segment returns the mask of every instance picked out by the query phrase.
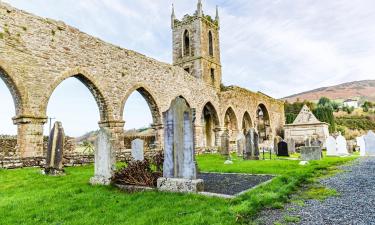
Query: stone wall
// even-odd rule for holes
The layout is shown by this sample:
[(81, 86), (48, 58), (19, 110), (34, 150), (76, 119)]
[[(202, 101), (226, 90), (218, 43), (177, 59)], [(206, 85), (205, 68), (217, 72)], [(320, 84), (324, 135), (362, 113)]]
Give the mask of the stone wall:
[[(248, 111), (253, 119), (257, 104), (261, 103), (265, 105), (270, 113), (273, 134), (277, 127), (284, 122), (284, 115), (282, 103), (265, 95), (254, 93), (242, 88), (234, 88), (222, 91), (215, 88), (201, 79), (188, 74), (183, 68), (154, 60), (139, 53), (110, 44), (82, 32), (61, 22), (42, 18), (14, 8), (7, 4), (0, 2), (0, 78), (4, 80), (15, 100), (16, 112), (14, 122), (18, 127), (17, 150), (15, 154), (24, 159), (43, 157), (43, 125), (46, 121), (46, 112), (49, 99), (56, 87), (67, 78), (73, 77), (81, 81), (90, 91), (96, 100), (100, 114), (99, 126), (108, 128), (114, 137), (113, 144), (117, 150), (125, 149), (123, 139), (123, 129), (125, 122), (122, 117), (125, 103), (128, 97), (135, 91), (140, 91), (152, 108), (153, 120), (153, 127), (157, 133), (156, 140), (162, 148), (163, 140), (163, 126), (161, 117), (162, 113), (168, 109), (172, 100), (178, 96), (184, 97), (192, 108), (196, 109), (196, 118), (201, 118), (203, 108), (209, 101), (217, 112), (220, 124), (216, 127), (223, 127), (225, 110), (231, 106), (234, 110), (240, 124), (244, 112)], [(196, 143), (202, 143), (201, 125), (201, 120), (196, 119)]]

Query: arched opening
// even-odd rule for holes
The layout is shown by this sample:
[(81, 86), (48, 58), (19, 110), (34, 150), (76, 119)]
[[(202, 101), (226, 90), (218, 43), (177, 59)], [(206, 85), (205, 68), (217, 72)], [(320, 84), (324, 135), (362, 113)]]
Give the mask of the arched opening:
[(183, 34), (183, 56), (189, 56), (191, 55), (190, 50), (190, 38), (189, 31), (187, 30), (185, 30)]
[[(144, 141), (143, 152), (145, 153), (148, 151), (154, 151), (160, 147), (160, 142), (159, 138), (161, 130), (161, 115), (157, 104), (153, 96), (144, 87), (139, 87), (134, 90), (126, 99), (123, 110), (123, 120), (125, 121), (124, 134), (124, 139), (125, 151), (129, 151), (131, 148), (131, 142), (136, 139), (140, 139)], [(117, 158), (121, 160), (124, 154), (120, 154)]]
[(65, 79), (56, 85), (48, 99), (48, 104), (46, 108), (46, 113), (48, 120), (44, 127), (45, 143), (55, 121), (60, 121), (64, 129), (65, 137), (66, 137), (65, 142), (64, 155), (84, 155), (91, 156), (92, 161), (94, 157), (94, 143), (99, 130), (98, 121), (106, 119), (107, 109), (103, 96), (98, 88), (85, 76), (81, 74), (78, 74)]
[(270, 139), (270, 123), (269, 114), (267, 109), (264, 104), (260, 104), (257, 109), (256, 114), (257, 124), (257, 128), (259, 136), (259, 141), (262, 142)]
[(225, 127), (228, 132), (230, 141), (230, 146), (231, 144), (232, 148), (236, 148), (236, 140), (238, 129), (238, 125), (237, 118), (234, 111), (230, 106), (225, 113), (224, 122)]
[[(5, 72), (0, 69), (0, 105), (1, 103), (0, 112), (0, 135), (17, 135), (17, 126), (14, 125), (12, 121), (12, 117), (14, 117), (16, 112), (15, 108), (17, 107), (15, 101), (16, 100), (13, 96), (10, 89), (6, 83), (6, 79)], [(4, 146), (0, 146), (0, 150), (4, 150), (3, 149)]]
[(211, 31), (208, 32), (208, 37), (209, 51), (209, 55), (212, 56), (213, 56), (213, 36)]
[(216, 139), (219, 137), (216, 137), (215, 133), (215, 129), (219, 126), (219, 121), (218, 116), (216, 110), (213, 105), (209, 102), (204, 106), (202, 113), (201, 120), (202, 124), (203, 140), (203, 145), (206, 147), (214, 147), (217, 143)]
[(248, 112), (245, 112), (244, 117), (243, 115), (242, 125), (242, 129), (245, 136), (246, 134), (249, 130), (249, 129), (253, 127), (250, 115)]

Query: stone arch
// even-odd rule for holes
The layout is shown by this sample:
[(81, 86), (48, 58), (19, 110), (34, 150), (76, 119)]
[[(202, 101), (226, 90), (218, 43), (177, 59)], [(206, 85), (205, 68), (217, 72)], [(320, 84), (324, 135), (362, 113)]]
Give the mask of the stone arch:
[(15, 112), (18, 116), (23, 114), (24, 112), (24, 102), (26, 97), (22, 94), (21, 93), (21, 89), (20, 85), (16, 84), (15, 79), (14, 81), (13, 76), (9, 69), (4, 66), (0, 62), (0, 79), (2, 79), (9, 90), (12, 96), (14, 105), (15, 107)]
[(210, 56), (214, 56), (214, 52), (213, 41), (213, 37), (211, 29), (208, 33), (208, 48), (209, 54)]
[(257, 106), (256, 113), (256, 125), (259, 136), (259, 140), (262, 141), (264, 141), (269, 140), (271, 132), (270, 131), (271, 126), (270, 123), (270, 119), (269, 112), (266, 106), (262, 103), (261, 103)]
[(190, 33), (186, 28), (183, 32), (182, 39), (183, 46), (182, 47), (182, 54), (183, 58), (185, 56), (191, 56), (191, 42)]
[(203, 145), (207, 147), (211, 147), (215, 146), (218, 141), (217, 139), (220, 138), (216, 136), (217, 130), (219, 126), (219, 118), (217, 112), (215, 108), (211, 102), (208, 102), (203, 106), (201, 118), (202, 129)]
[(250, 114), (246, 111), (243, 116), (242, 123), (242, 130), (245, 135), (246, 135), (247, 131), (251, 128), (253, 127), (252, 120)]
[(57, 87), (65, 80), (69, 78), (73, 77), (77, 79), (83, 83), (86, 86), (93, 96), (98, 106), (100, 115), (100, 120), (103, 122), (108, 121), (110, 120), (109, 115), (110, 115), (109, 108), (102, 91), (94, 81), (94, 77), (93, 79), (92, 76), (88, 75), (88, 73), (80, 69), (74, 69), (74, 70), (66, 72), (53, 83), (49, 89), (46, 96), (41, 109), (46, 114), (48, 103), (52, 94)]
[(238, 122), (237, 117), (232, 107), (230, 107), (226, 110), (224, 118), (224, 125), (229, 134), (230, 142), (235, 142), (238, 130)]
[(153, 125), (158, 125), (162, 124), (162, 119), (161, 114), (158, 103), (155, 99), (154, 95), (149, 91), (150, 89), (146, 87), (147, 86), (140, 84), (136, 84), (138, 85), (133, 86), (127, 93), (121, 104), (121, 119), (123, 116), (125, 105), (125, 104), (130, 95), (135, 91), (139, 92), (146, 101), (149, 107), (153, 120)]

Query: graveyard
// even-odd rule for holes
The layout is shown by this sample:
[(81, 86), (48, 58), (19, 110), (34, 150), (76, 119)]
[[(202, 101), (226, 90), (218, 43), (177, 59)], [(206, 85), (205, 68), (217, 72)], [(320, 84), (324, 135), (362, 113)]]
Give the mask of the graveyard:
[(249, 222), (257, 212), (264, 208), (279, 208), (288, 199), (288, 195), (295, 191), (301, 184), (311, 182), (314, 178), (331, 173), (329, 168), (351, 161), (357, 157), (326, 157), (322, 160), (312, 162), (307, 166), (298, 166), (298, 161), (290, 160), (274, 160), (246, 161), (234, 158), (234, 164), (222, 166), (226, 159), (219, 155), (202, 155), (197, 157), (199, 170), (207, 172), (234, 173), (263, 174), (277, 175), (275, 179), (261, 187), (252, 190), (234, 199), (227, 199), (194, 194), (176, 194), (153, 191), (132, 193), (125, 193), (114, 187), (92, 186), (87, 182), (93, 174), (94, 166), (76, 167), (66, 168), (66, 175), (61, 177), (41, 176), (39, 168), (30, 168), (11, 170), (0, 170), (0, 194), (1, 192), (0, 205), (1, 220), (3, 224), (48, 224), (52, 223), (75, 224), (106, 224), (110, 223), (115, 224), (235, 224)]
[[(165, 36), (160, 35), (158, 41), (148, 39), (153, 33), (142, 28), (142, 35), (130, 35), (138, 41), (110, 42), (99, 33), (69, 25), (59, 19), (44, 18), (0, 1), (0, 98), (6, 89), (11, 104), (0, 108), (0, 225), (99, 224), (187, 224), (268, 224), (368, 224), (374, 222), (373, 202), (375, 179), (375, 105), (370, 98), (347, 99), (339, 102), (320, 95), (317, 101), (300, 100), (297, 95), (281, 98), (298, 86), (291, 78), (280, 76), (283, 66), (266, 66), (249, 56), (244, 62), (235, 52), (253, 52), (247, 43), (228, 42), (227, 36), (233, 35), (242, 40), (246, 40), (242, 33), (228, 32), (231, 25), (222, 19), (234, 22), (225, 3), (222, 15), (218, 5), (198, 0), (192, 13), (179, 17), (180, 9), (172, 5), (162, 29), (168, 28), (168, 39), (172, 33), (170, 57), (172, 62), (165, 62)], [(151, 11), (158, 19), (138, 16), (123, 3), (114, 4), (107, 1), (96, 1), (100, 9), (122, 17), (130, 16), (138, 22), (148, 21), (147, 29), (154, 30), (155, 22), (166, 13), (164, 2), (151, 4), (146, 7), (164, 6)], [(118, 16), (117, 27), (95, 19), (94, 28), (107, 29), (109, 37), (119, 29), (128, 34), (127, 26), (137, 24), (133, 22), (126, 23)], [(155, 50), (162, 59), (124, 47), (133, 45)], [(272, 36), (268, 41), (284, 35), (284, 30), (275, 35), (256, 26), (247, 28)], [(228, 58), (238, 58), (236, 69), (226, 69)], [(262, 70), (262, 75), (250, 77), (249, 65)], [(272, 78), (262, 78), (263, 74), (276, 68), (277, 74)], [(82, 86), (61, 86), (66, 80), (73, 80)], [(93, 7), (80, 2), (80, 6), (89, 12)], [(266, 48), (277, 48), (277, 43), (265, 43)], [(14, 109), (14, 115), (3, 118), (3, 114)], [(225, 31), (223, 40), (225, 49), (221, 49), (221, 31)], [(262, 87), (262, 91), (251, 91), (248, 87)], [(210, 7), (210, 14), (203, 10), (205, 4)], [(258, 54), (263, 58), (278, 54)], [(80, 13), (88, 24), (90, 17)], [(315, 97), (311, 92), (300, 92)], [(318, 87), (315, 92), (327, 89)]]

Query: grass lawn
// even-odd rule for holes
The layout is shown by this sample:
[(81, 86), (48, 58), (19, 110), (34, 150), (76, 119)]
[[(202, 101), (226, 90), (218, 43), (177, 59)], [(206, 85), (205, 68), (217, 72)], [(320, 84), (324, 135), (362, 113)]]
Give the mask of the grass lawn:
[(196, 157), (201, 171), (249, 173), (260, 174), (274, 174), (279, 176), (269, 183), (232, 200), (213, 198), (192, 194), (178, 194), (154, 192), (136, 193), (132, 194), (121, 192), (112, 187), (89, 186), (88, 181), (93, 173), (93, 166), (66, 168), (67, 175), (62, 177), (51, 177), (41, 175), (39, 169), (33, 168), (10, 170), (0, 170), (0, 224), (54, 224), (58, 225), (73, 224), (203, 224), (229, 224), (248, 223), (259, 210), (265, 207), (281, 207), (291, 193), (295, 191), (302, 183), (309, 182), (316, 177), (329, 173), (329, 168), (352, 160), (357, 157), (338, 158), (334, 157), (312, 162), (307, 166), (298, 166), (299, 161), (287, 160), (247, 161), (234, 157), (234, 165), (223, 165), (225, 159), (218, 155), (202, 155)]

